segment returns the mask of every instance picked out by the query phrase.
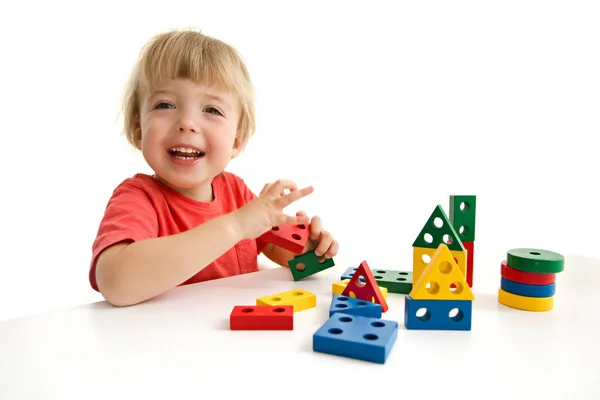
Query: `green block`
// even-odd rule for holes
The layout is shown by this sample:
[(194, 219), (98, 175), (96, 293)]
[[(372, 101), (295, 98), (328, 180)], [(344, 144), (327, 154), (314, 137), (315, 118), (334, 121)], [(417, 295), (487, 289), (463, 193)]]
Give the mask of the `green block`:
[(564, 256), (558, 253), (542, 249), (528, 248), (520, 248), (516, 249), (512, 249), (507, 252), (507, 265), (512, 268), (523, 271), (542, 274), (547, 273), (561, 273), (564, 269)]
[(290, 270), (295, 281), (298, 281), (332, 267), (335, 266), (334, 260), (331, 258), (325, 259), (325, 261), (321, 263), (313, 250), (302, 255), (296, 256), (288, 262)]
[[(405, 271), (391, 270), (378, 269), (372, 271), (374, 278), (379, 286), (387, 288), (388, 293), (405, 294), (409, 294), (413, 286), (413, 273)], [(341, 277), (341, 280), (350, 279), (358, 268), (349, 267)]]
[[(427, 222), (422, 229), (419, 235), (414, 242), (412, 246), (414, 247), (436, 249), (443, 243), (446, 244), (451, 251), (465, 251), (463, 244), (443, 209), (441, 205), (437, 205), (431, 214)], [(432, 240), (429, 243), (426, 239), (427, 234), (431, 235)], [(444, 241), (444, 235), (447, 235), (446, 241)]]
[(476, 195), (450, 195), (450, 220), (461, 241), (464, 242), (475, 242), (476, 212)]

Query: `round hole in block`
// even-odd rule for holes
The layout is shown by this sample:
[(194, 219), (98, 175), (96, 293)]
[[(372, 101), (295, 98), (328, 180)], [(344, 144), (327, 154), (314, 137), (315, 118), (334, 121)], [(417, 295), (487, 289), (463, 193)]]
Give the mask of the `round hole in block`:
[(343, 333), (343, 331), (341, 329), (337, 328), (332, 328), (328, 330), (328, 333), (336, 335), (339, 334)]
[(285, 309), (280, 307), (278, 307), (272, 310), (272, 311), (276, 313), (280, 313), (285, 312)]
[(458, 295), (462, 293), (464, 289), (463, 285), (459, 282), (453, 282), (450, 287), (453, 294)]
[(292, 294), (295, 296), (301, 296), (305, 294), (306, 293), (299, 291), (297, 291)]
[(300, 224), (296, 226), (301, 229), (306, 229), (306, 226), (304, 224)]
[(374, 278), (375, 280), (382, 279), (384, 278), (381, 276), (374, 276)]
[(400, 281), (405, 281), (408, 279), (404, 278), (398, 278), (395, 280)]
[(435, 217), (433, 222), (434, 222), (435, 227), (440, 228), (442, 228), (444, 224), (442, 219), (438, 217)]
[(355, 281), (357, 287), (361, 288), (365, 286), (366, 286), (365, 277), (361, 275), (360, 275), (356, 281), (356, 283)]
[(426, 285), (426, 289), (429, 294), (434, 295), (438, 293), (439, 293), (440, 287), (438, 283), (436, 282), (429, 282), (428, 284), (428, 288)]
[(363, 338), (367, 340), (373, 341), (378, 339), (378, 336), (374, 334), (367, 334), (363, 335)]
[(355, 304), (358, 306), (366, 306), (367, 304), (367, 302), (361, 301), (360, 301)]
[(404, 276), (408, 275), (408, 272), (399, 272), (399, 275), (403, 275)]
[(445, 274), (449, 274), (452, 270), (452, 266), (449, 261), (444, 261), (440, 263), (438, 268), (439, 268), (440, 273)]
[(444, 234), (442, 238), (442, 242), (448, 245), (451, 245), (453, 242), (453, 238), (452, 236), (448, 234)]
[(356, 298), (356, 294), (352, 291), (350, 291), (348, 295), (350, 298)]
[(459, 322), (463, 319), (464, 315), (462, 311), (457, 308), (453, 308), (449, 313), (449, 318), (454, 322)]
[(371, 322), (371, 326), (379, 328), (380, 327), (384, 327), (385, 325), (386, 324), (380, 321), (373, 321), (375, 322)]
[(347, 308), (348, 306), (348, 305), (343, 303), (341, 304), (336, 304), (335, 307), (338, 308)]
[(421, 258), (422, 262), (425, 264), (429, 264), (431, 261), (431, 257), (427, 254), (423, 254)]
[(529, 254), (538, 256), (542, 254), (539, 252), (534, 251), (530, 251)]
[(419, 308), (416, 313), (416, 317), (421, 321), (425, 322), (429, 320), (431, 317), (430, 311), (425, 308)]
[(385, 274), (386, 272), (387, 271), (379, 270), (374, 272), (377, 272), (375, 273), (381, 274)]
[(423, 238), (426, 242), (431, 244), (432, 242), (433, 244), (433, 236), (431, 234), (427, 233), (425, 233), (423, 237)]
[(279, 231), (279, 227), (277, 226), (276, 226), (272, 228), (272, 231)]
[(297, 271), (302, 272), (306, 269), (306, 267), (304, 263), (298, 263), (295, 267)]
[(343, 316), (339, 318), (339, 321), (342, 322), (346, 323), (347, 322), (351, 322), (353, 319), (349, 317), (345, 316)]
[(337, 300), (340, 301), (348, 301), (348, 298), (346, 297), (338, 297)]
[(470, 206), (471, 205), (467, 202), (464, 202), (464, 201), (460, 203), (459, 207), (460, 211), (461, 211), (465, 212), (469, 210)]
[(468, 227), (463, 225), (459, 227), (459, 233), (463, 235), (465, 235), (469, 233), (469, 231)]
[(272, 296), (271, 301), (280, 301), (283, 299), (279, 297), (273, 297)]
[(249, 313), (254, 311), (254, 309), (252, 308), (245, 308), (240, 311), (243, 313)]
[(293, 235), (292, 233), (292, 238), (295, 240), (301, 240), (301, 236), (298, 234), (294, 233)]

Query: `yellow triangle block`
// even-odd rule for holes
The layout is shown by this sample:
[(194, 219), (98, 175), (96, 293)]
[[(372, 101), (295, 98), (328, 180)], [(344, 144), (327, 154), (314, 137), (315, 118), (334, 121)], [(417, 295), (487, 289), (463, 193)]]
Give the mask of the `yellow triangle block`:
[(474, 300), (474, 296), (458, 266), (451, 252), (446, 244), (441, 243), (432, 257), (431, 260), (417, 281), (413, 284), (413, 288), (410, 294), (411, 298), (417, 300)]

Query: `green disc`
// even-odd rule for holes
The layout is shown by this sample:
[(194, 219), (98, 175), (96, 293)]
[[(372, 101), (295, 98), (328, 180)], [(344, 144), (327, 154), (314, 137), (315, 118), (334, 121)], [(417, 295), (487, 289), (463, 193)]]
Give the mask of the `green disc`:
[(558, 253), (542, 249), (528, 248), (518, 248), (516, 249), (512, 249), (507, 252), (507, 265), (512, 268), (523, 271), (535, 273), (561, 273), (564, 269), (564, 256)]

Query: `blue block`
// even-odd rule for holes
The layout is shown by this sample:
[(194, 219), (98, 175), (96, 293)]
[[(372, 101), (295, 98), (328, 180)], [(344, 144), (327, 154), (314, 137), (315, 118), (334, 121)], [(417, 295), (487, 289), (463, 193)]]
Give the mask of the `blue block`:
[[(472, 300), (416, 300), (407, 295), (405, 298), (405, 317), (404, 322), (407, 329), (412, 330), (471, 330), (472, 310)], [(417, 312), (422, 309), (426, 309), (425, 313), (421, 316), (417, 316)], [(450, 315), (451, 311), (458, 308), (458, 313), (453, 313), (452, 318)]]
[[(351, 279), (353, 275), (356, 271), (359, 268), (357, 267), (349, 267), (342, 275), (340, 278), (340, 280), (342, 280)], [(362, 282), (366, 282), (365, 281), (364, 277), (361, 277), (360, 281)]]
[(554, 281), (552, 284), (542, 285), (533, 285), (520, 283), (509, 280), (501, 276), (501, 289), (509, 293), (510, 293), (522, 296), (539, 298), (548, 297), (554, 296), (556, 291), (556, 284)]
[(313, 334), (313, 351), (370, 362), (385, 364), (398, 335), (398, 322), (341, 313), (335, 313)]
[(382, 318), (382, 306), (379, 304), (345, 296), (334, 294), (332, 300), (329, 315), (331, 317), (335, 313), (341, 312), (347, 314), (358, 316), (361, 316), (373, 318)]

